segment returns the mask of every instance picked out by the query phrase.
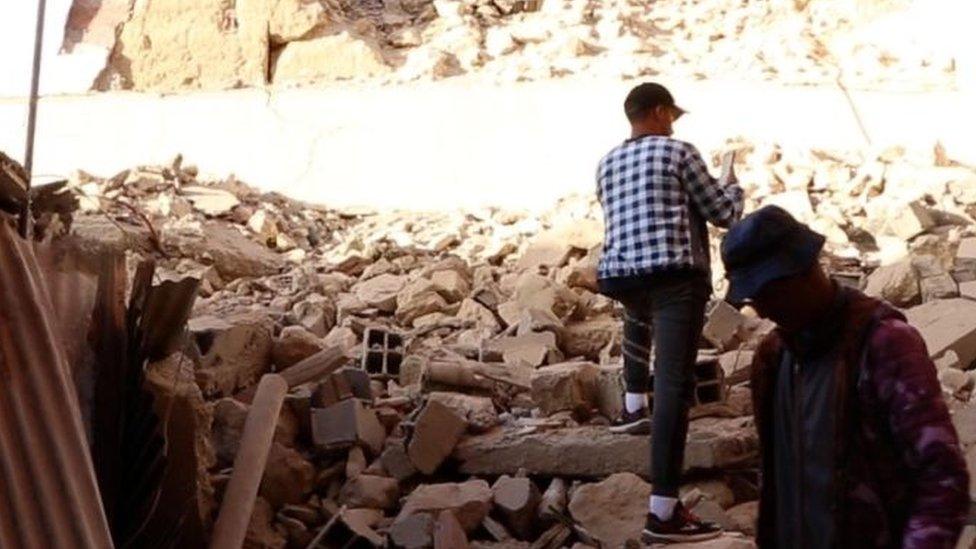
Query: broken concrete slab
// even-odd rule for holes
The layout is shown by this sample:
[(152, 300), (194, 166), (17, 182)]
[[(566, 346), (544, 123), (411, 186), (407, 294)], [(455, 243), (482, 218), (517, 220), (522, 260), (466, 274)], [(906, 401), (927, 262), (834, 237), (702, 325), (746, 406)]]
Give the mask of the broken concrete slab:
[(524, 477), (511, 477), (503, 474), (492, 487), (493, 498), (495, 507), (504, 519), (510, 529), (519, 539), (528, 540), (532, 539), (539, 504), (541, 500), (541, 494), (531, 479)]
[(409, 457), (418, 470), (427, 475), (433, 474), (443, 462), (452, 452), (454, 448), (467, 428), (466, 419), (452, 408), (436, 400), (429, 401), (418, 417), (414, 432), (408, 445), (407, 450)]
[[(604, 427), (585, 426), (527, 433), (499, 428), (485, 434), (467, 438), (458, 445), (454, 453), (462, 473), (477, 475), (513, 474), (521, 468), (532, 474), (547, 476), (598, 478), (621, 472), (630, 472), (640, 475), (648, 475), (650, 455), (648, 438), (613, 434)], [(685, 469), (718, 469), (757, 463), (758, 455), (758, 441), (751, 418), (703, 418), (692, 422), (686, 448)]]
[(193, 318), (188, 323), (189, 331), (198, 348), (200, 357), (199, 367), (195, 373), (197, 382), (206, 396), (224, 395), (228, 396), (241, 389), (256, 383), (260, 376), (270, 370), (273, 345), (272, 334), (272, 321), (265, 314), (238, 314), (228, 318), (209, 316)]
[(426, 485), (421, 485), (405, 498), (404, 504), (394, 523), (398, 523), (416, 514), (435, 514), (449, 509), (457, 518), (465, 532), (473, 532), (481, 523), (491, 509), (492, 492), (487, 482), (483, 480), (470, 480), (462, 483), (449, 483)]
[(569, 509), (573, 519), (595, 538), (607, 547), (622, 547), (631, 539), (638, 539), (647, 514), (649, 498), (651, 494), (651, 485), (633, 473), (622, 472), (611, 475), (602, 482), (584, 485), (575, 490), (569, 504)]
[(365, 408), (357, 399), (347, 399), (324, 409), (316, 408), (312, 410), (312, 433), (313, 443), (319, 451), (329, 451), (348, 448), (355, 444), (359, 444), (376, 456), (381, 454), (386, 436), (385, 430), (373, 411)]
[(960, 298), (930, 302), (910, 309), (905, 312), (909, 322), (921, 332), (931, 357), (937, 358), (950, 349), (954, 351), (963, 365), (968, 365), (976, 361), (976, 302)]

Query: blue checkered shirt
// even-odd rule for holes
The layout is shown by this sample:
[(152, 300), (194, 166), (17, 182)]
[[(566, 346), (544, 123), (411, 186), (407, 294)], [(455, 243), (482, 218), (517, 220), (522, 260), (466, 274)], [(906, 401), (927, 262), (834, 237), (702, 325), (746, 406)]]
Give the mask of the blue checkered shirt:
[(721, 227), (728, 227), (741, 216), (743, 208), (743, 191), (734, 181), (719, 182), (709, 174), (707, 165), (696, 148), (688, 143), (661, 136), (646, 136), (626, 141), (612, 150), (600, 161), (597, 173), (597, 192), (604, 214), (605, 236), (598, 274), (601, 279), (630, 277), (676, 269), (710, 271), (710, 254), (706, 221)]

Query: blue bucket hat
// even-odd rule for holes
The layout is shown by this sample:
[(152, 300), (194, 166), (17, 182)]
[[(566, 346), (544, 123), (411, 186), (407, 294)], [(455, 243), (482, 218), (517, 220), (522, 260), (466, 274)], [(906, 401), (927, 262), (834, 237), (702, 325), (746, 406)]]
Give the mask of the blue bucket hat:
[(776, 206), (766, 206), (752, 213), (730, 228), (721, 245), (721, 254), (730, 286), (726, 299), (732, 303), (741, 303), (754, 297), (767, 284), (775, 280), (803, 273), (816, 263), (825, 242), (825, 237), (794, 218), (785, 210)]

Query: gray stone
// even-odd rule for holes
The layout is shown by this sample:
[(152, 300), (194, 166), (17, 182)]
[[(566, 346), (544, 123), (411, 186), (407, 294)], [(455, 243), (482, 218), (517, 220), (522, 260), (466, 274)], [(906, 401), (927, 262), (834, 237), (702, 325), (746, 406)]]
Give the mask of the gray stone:
[[(605, 427), (587, 426), (528, 433), (500, 428), (486, 434), (470, 437), (459, 444), (454, 453), (460, 464), (460, 471), (465, 474), (480, 475), (514, 474), (520, 469), (525, 469), (530, 475), (599, 478), (619, 472), (630, 472), (640, 475), (648, 474), (650, 457), (648, 438), (612, 434)], [(718, 469), (755, 464), (758, 458), (758, 441), (751, 418), (720, 419), (716, 418), (703, 418), (692, 422), (686, 448), (685, 469)]]
[(910, 261), (904, 260), (893, 264), (878, 268), (867, 277), (867, 284), (864, 291), (867, 295), (884, 299), (896, 306), (900, 307), (909, 306), (917, 303), (920, 296), (919, 279)]
[(965, 368), (976, 360), (976, 302), (960, 298), (927, 303), (906, 311), (907, 320), (922, 334), (931, 357), (938, 358), (949, 350), (954, 351)]

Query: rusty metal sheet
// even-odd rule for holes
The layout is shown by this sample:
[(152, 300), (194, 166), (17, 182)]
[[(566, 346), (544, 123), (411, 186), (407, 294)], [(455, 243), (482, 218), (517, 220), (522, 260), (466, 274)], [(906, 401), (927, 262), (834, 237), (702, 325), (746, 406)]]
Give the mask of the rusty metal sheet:
[(77, 395), (72, 382), (66, 352), (61, 345), (52, 298), (31, 244), (20, 239), (7, 221), (0, 215), (0, 548), (104, 548), (113, 546), (100, 498)]

